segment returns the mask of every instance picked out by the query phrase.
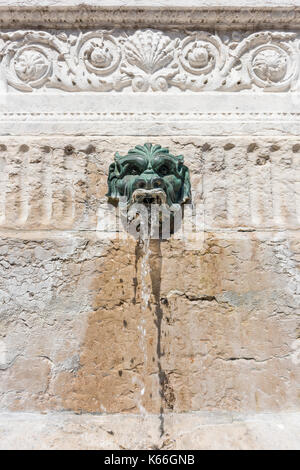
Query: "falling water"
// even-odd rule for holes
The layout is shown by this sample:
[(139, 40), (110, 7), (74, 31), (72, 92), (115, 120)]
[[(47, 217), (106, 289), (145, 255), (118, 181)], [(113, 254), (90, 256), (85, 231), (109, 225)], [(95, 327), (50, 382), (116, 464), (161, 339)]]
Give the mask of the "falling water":
[(161, 239), (151, 239), (151, 226), (148, 231), (144, 226), (141, 231), (139, 241), (138, 239), (136, 248), (137, 260), (141, 259), (140, 268), (140, 284), (141, 306), (141, 312), (140, 321), (138, 326), (139, 338), (139, 346), (143, 356), (143, 362), (144, 364), (142, 378), (135, 376), (133, 382), (139, 385), (140, 389), (140, 394), (137, 400), (137, 405), (141, 414), (145, 416), (147, 413), (142, 403), (146, 388), (145, 380), (147, 376), (148, 357), (147, 344), (147, 319), (151, 310), (150, 302), (154, 302), (155, 310), (152, 312), (154, 323), (157, 329), (157, 357), (158, 377), (159, 395), (161, 400), (160, 415), (160, 431), (161, 437), (164, 433), (164, 406), (165, 400), (164, 393), (165, 379), (166, 375), (162, 367), (161, 360), (162, 355), (161, 342), (162, 311), (160, 301), (160, 284), (162, 263), (161, 250)]
[(148, 237), (142, 241), (142, 247), (143, 253), (141, 265), (141, 319), (140, 324), (138, 328), (140, 332), (140, 347), (143, 352), (144, 356), (144, 366), (147, 367), (147, 358), (146, 335), (146, 330), (145, 326), (146, 322), (146, 312), (149, 307), (149, 303), (151, 294), (151, 288), (149, 283), (150, 267), (150, 262), (149, 260), (151, 251), (150, 250), (150, 238)]
[(146, 411), (142, 403), (145, 392), (146, 385), (144, 379), (147, 369), (148, 358), (147, 355), (147, 346), (146, 333), (147, 335), (146, 324), (147, 310), (149, 309), (149, 305), (151, 293), (151, 286), (149, 280), (151, 267), (150, 269), (150, 239), (148, 235), (146, 235), (137, 241), (138, 246), (137, 247), (140, 252), (142, 257), (141, 264), (140, 278), (141, 294), (141, 312), (140, 321), (138, 326), (139, 336), (139, 346), (143, 355), (144, 363), (144, 370), (143, 379), (135, 377), (132, 381), (140, 386), (140, 396), (137, 403), (141, 414), (145, 415)]

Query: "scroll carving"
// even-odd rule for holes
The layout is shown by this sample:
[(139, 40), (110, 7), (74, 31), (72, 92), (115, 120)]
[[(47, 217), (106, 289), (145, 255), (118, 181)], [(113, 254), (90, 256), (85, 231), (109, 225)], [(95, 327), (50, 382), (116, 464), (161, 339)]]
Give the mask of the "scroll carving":
[(42, 31), (18, 31), (11, 33), (0, 33), (1, 80), (10, 88), (24, 92), (54, 88), (67, 92), (82, 91), (121, 91), (125, 89), (135, 92), (166, 92), (170, 90), (198, 92), (203, 91), (240, 91), (244, 90), (282, 92), (299, 90), (299, 39), (297, 33), (291, 32), (264, 31), (255, 33), (235, 32), (227, 32), (212, 34), (205, 31), (194, 31), (189, 33), (160, 31), (148, 29), (133, 31), (116, 31), (102, 30), (83, 33), (53, 33)]

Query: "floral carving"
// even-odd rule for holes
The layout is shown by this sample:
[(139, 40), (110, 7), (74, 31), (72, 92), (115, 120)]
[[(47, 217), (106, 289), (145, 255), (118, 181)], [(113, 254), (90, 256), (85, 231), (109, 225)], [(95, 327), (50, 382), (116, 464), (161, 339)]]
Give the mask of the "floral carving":
[(293, 52), (289, 45), (280, 45), (275, 44), (273, 45), (261, 46), (253, 51), (250, 63), (250, 73), (252, 76), (255, 83), (256, 84), (261, 87), (270, 87), (272, 90), (277, 88), (281, 89), (289, 85), (295, 74), (295, 68), (296, 60), (292, 60)]
[(237, 31), (212, 34), (205, 31), (198, 31), (190, 33), (176, 32), (165, 32), (150, 29), (127, 32), (102, 30), (83, 33), (51, 33), (43, 31), (17, 31), (10, 33), (0, 33), (1, 84), (5, 80), (4, 89), (12, 88), (30, 92), (37, 88), (46, 92), (48, 87), (67, 91), (97, 91), (101, 92), (118, 91), (128, 88), (135, 92), (167, 92), (170, 88), (195, 92), (204, 91), (238, 91), (248, 89), (270, 91), (298, 90), (297, 79), (299, 72), (298, 54), (300, 43), (297, 33), (270, 31), (251, 33)]
[(99, 75), (108, 74), (114, 71), (119, 64), (121, 58), (120, 49), (113, 37), (105, 32), (100, 32), (96, 33), (88, 33), (83, 36), (77, 47), (77, 53), (79, 58), (83, 60), (88, 71)]
[(188, 52), (186, 56), (186, 60), (187, 59), (190, 66), (191, 67), (195, 69), (200, 69), (207, 66), (214, 58), (211, 56), (207, 47), (203, 46), (197, 42), (194, 43), (194, 44)]
[(179, 56), (182, 65), (185, 70), (195, 75), (206, 74), (210, 73), (216, 66), (221, 69), (224, 62), (224, 59), (222, 55), (222, 45), (217, 37), (205, 32), (197, 33), (185, 39), (182, 43), (181, 52)]
[(97, 44), (97, 42), (91, 41), (90, 45), (91, 46), (86, 49), (84, 57), (95, 67), (100, 68), (106, 68), (111, 64), (112, 60), (112, 55), (107, 47), (104, 46), (103, 41), (101, 41), (101, 44)]
[(19, 79), (25, 82), (35, 82), (39, 80), (47, 73), (49, 66), (48, 61), (44, 53), (39, 50), (35, 49), (27, 49), (23, 50), (18, 54), (14, 62), (15, 66), (15, 70), (17, 75)]
[(253, 60), (252, 65), (254, 73), (262, 80), (269, 82), (277, 82), (283, 79), (286, 73), (287, 67), (287, 59), (286, 55), (273, 49), (265, 49), (257, 53), (257, 54)]

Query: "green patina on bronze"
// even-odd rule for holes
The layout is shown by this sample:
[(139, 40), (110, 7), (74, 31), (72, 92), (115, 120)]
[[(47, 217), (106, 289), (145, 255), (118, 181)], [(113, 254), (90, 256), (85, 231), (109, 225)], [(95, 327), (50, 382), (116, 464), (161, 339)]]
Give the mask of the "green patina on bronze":
[(189, 173), (188, 169), (184, 164), (184, 159), (182, 155), (175, 156), (170, 153), (168, 148), (163, 148), (159, 145), (154, 145), (150, 143), (146, 143), (142, 146), (138, 144), (134, 149), (130, 149), (126, 155), (122, 156), (116, 151), (114, 161), (109, 167), (108, 184), (108, 197), (110, 202), (116, 205), (121, 198), (125, 199), (128, 206), (135, 202), (139, 202), (145, 204), (160, 203), (164, 203), (171, 207), (175, 204), (183, 204), (191, 200), (191, 193)]

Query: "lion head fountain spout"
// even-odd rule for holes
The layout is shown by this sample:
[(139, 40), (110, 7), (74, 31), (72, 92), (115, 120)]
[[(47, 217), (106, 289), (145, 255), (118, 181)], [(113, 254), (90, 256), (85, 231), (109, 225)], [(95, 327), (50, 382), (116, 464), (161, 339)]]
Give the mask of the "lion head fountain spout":
[(108, 184), (109, 190), (107, 195), (111, 203), (117, 205), (120, 200), (125, 201), (127, 209), (135, 203), (142, 204), (148, 208), (153, 204), (163, 205), (171, 209), (175, 205), (181, 205), (189, 201), (191, 197), (190, 181), (188, 168), (184, 164), (183, 155), (175, 156), (170, 153), (168, 148), (163, 148), (159, 145), (154, 145), (150, 143), (146, 143), (142, 146), (138, 144), (134, 149), (130, 149), (126, 155), (122, 156), (116, 151), (114, 160), (109, 169)]
[[(191, 193), (189, 170), (184, 164), (183, 155), (173, 156), (168, 149), (151, 143), (146, 143), (142, 145), (138, 145), (131, 149), (123, 157), (116, 151), (114, 161), (109, 167), (108, 184), (108, 199), (110, 203), (120, 207), (120, 218), (127, 231), (137, 240), (135, 252), (136, 256), (135, 294), (140, 283), (140, 294), (141, 316), (139, 327), (140, 339), (139, 343), (144, 357), (144, 363), (147, 364), (148, 340), (146, 336), (146, 319), (151, 313), (151, 322), (153, 317), (153, 303), (155, 307), (157, 334), (157, 366), (159, 373), (159, 394), (161, 398), (160, 426), (161, 436), (164, 432), (164, 421), (163, 414), (165, 386), (165, 373), (162, 367), (161, 360), (162, 353), (161, 349), (162, 325), (161, 290), (160, 285), (162, 274), (162, 263), (161, 240), (167, 239), (176, 231), (178, 218), (174, 215), (180, 214), (180, 224), (182, 215), (181, 206), (190, 201)], [(143, 396), (146, 386), (144, 380), (140, 381), (142, 389), (141, 396)], [(139, 408), (143, 414), (144, 410), (139, 401)], [(152, 213), (156, 213), (155, 218)], [(134, 226), (135, 230), (130, 229)]]

